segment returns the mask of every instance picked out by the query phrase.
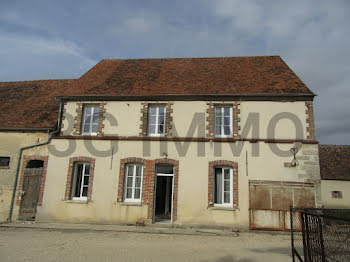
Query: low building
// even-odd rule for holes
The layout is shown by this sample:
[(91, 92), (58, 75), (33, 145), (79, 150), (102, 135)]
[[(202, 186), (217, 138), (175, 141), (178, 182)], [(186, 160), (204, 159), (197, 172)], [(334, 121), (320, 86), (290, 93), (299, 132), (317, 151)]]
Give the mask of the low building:
[[(49, 80), (29, 81), (7, 82), (0, 82), (0, 182), (0, 222), (8, 220), (10, 211), (12, 206), (11, 202), (14, 202), (14, 187), (17, 184), (16, 175), (20, 169), (17, 170), (19, 155), (22, 160), (22, 153), (19, 151), (23, 151), (23, 155), (39, 155), (48, 156), (47, 146), (33, 147), (30, 146), (47, 141), (49, 133), (53, 131), (57, 122), (59, 106), (59, 102), (55, 101), (55, 97), (63, 92), (69, 92), (65, 88), (74, 80)], [(26, 150), (25, 147), (31, 147)]]
[(321, 179), (322, 198), (322, 202), (324, 207), (329, 208), (350, 208), (350, 145), (319, 145), (319, 154)]
[[(77, 80), (72, 81), (64, 88), (56, 88), (54, 94), (60, 105), (55, 102), (52, 96), (47, 96), (50, 103), (42, 112), (49, 119), (54, 119), (58, 115), (57, 121), (51, 122), (54, 133), (50, 135), (49, 144), (38, 151), (24, 151), (19, 174), (13, 215), (15, 219), (35, 219), (39, 221), (56, 221), (98, 223), (169, 223), (186, 226), (225, 226), (239, 228), (259, 228), (283, 230), (289, 228), (289, 206), (320, 207), (320, 179), (318, 159), (318, 144), (314, 133), (313, 99), (315, 95), (278, 56), (259, 57), (189, 58), (159, 59), (107, 59), (103, 60)], [(23, 111), (29, 105), (23, 103)]]

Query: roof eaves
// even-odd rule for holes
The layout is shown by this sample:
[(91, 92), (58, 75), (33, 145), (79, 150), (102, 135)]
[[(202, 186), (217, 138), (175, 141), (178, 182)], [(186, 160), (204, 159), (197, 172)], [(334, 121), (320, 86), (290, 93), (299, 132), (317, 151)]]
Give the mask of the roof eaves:
[(39, 131), (44, 131), (49, 132), (47, 131), (51, 131), (55, 128), (49, 127), (43, 127), (45, 128), (37, 127), (0, 127), (0, 131), (32, 131), (30, 132)]
[(295, 101), (313, 100), (314, 94), (306, 94), (300, 93), (302, 94), (163, 94), (141, 95), (122, 95), (124, 94), (116, 95), (79, 95), (57, 96), (56, 99), (60, 101), (73, 101), (84, 100), (88, 101), (97, 100), (106, 100), (110, 101), (115, 100), (123, 100), (127, 99), (134, 100), (142, 100), (146, 99), (151, 100), (205, 100), (211, 99), (226, 100), (238, 99), (247, 101), (252, 100), (252, 101), (259, 100), (257, 101), (265, 100), (269, 101), (274, 100), (281, 100), (285, 99)]

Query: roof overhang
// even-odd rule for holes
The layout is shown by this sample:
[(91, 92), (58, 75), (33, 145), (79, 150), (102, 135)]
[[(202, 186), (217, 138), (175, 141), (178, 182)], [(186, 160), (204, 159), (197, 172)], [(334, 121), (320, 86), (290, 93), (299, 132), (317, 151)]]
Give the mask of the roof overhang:
[(13, 131), (30, 132), (48, 132), (53, 130), (55, 128), (46, 127), (48, 128), (32, 127), (0, 127), (0, 132), (2, 131), (4, 132), (9, 131)]
[(313, 101), (315, 94), (157, 94), (153, 95), (77, 95), (61, 96), (57, 96), (56, 99), (60, 101), (141, 101), (145, 100), (150, 101), (166, 101), (170, 100), (175, 101), (194, 101), (198, 100), (203, 101), (233, 101), (237, 100), (242, 101)]

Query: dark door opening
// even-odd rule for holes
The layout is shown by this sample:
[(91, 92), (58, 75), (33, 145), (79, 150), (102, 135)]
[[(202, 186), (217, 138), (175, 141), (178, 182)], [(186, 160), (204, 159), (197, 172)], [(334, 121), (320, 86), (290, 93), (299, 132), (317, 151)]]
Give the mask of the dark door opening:
[(172, 207), (172, 199), (173, 177), (171, 176), (165, 176), (161, 175), (163, 176), (157, 176), (156, 189), (155, 215), (155, 222), (166, 222), (171, 223)]

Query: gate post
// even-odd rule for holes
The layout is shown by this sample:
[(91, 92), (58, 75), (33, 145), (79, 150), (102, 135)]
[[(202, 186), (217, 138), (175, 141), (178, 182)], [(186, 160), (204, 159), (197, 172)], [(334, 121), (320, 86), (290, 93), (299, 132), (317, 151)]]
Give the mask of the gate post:
[(292, 261), (295, 262), (294, 246), (294, 239), (293, 224), (293, 208), (294, 207), (290, 206), (290, 219), (291, 235), (291, 239), (292, 255)]
[(324, 243), (323, 234), (322, 230), (323, 230), (322, 224), (323, 220), (321, 216), (319, 214), (318, 216), (319, 232), (319, 239), (321, 247), (321, 251), (322, 261), (323, 262), (327, 261), (325, 260), (325, 256)]

